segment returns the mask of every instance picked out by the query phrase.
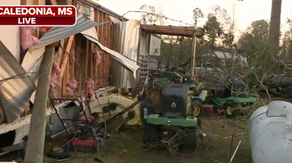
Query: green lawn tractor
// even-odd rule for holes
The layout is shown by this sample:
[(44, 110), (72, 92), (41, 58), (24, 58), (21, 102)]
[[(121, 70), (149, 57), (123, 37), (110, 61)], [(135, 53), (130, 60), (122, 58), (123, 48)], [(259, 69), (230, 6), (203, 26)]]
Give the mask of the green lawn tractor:
[(150, 80), (149, 82), (145, 84), (144, 90), (146, 90), (146, 91), (152, 88), (157, 88), (162, 89), (167, 85), (171, 83), (183, 83), (188, 84), (189, 90), (189, 96), (191, 100), (192, 105), (194, 108), (193, 112), (194, 116), (198, 116), (203, 115), (205, 114), (205, 110), (204, 105), (205, 99), (207, 92), (208, 91), (204, 88), (204, 84), (203, 83), (199, 83), (196, 85), (191, 81), (187, 75), (181, 74), (177, 72), (173, 72), (167, 71), (168, 77), (169, 78), (150, 78)]
[(239, 115), (244, 115), (248, 113), (248, 108), (254, 104), (257, 100), (257, 98), (248, 95), (246, 91), (246, 85), (244, 81), (240, 78), (235, 76), (230, 76), (227, 78), (227, 82), (225, 86), (217, 87), (213, 88), (208, 92), (210, 93), (207, 97), (205, 102), (208, 104), (213, 105), (219, 114), (225, 114), (226, 117), (229, 118), (235, 117)]
[(142, 124), (145, 126), (143, 136), (143, 143), (145, 147), (149, 149), (153, 147), (163, 146), (168, 148), (167, 149), (172, 152), (176, 152), (180, 150), (185, 151), (192, 151), (196, 150), (198, 137), (207, 136), (201, 132), (199, 128), (200, 121), (194, 116), (194, 110), (193, 101), (189, 94), (189, 85), (184, 83), (178, 83), (176, 84), (169, 84), (164, 87), (161, 92), (161, 106), (158, 113), (153, 104), (143, 101), (141, 103), (141, 116)]

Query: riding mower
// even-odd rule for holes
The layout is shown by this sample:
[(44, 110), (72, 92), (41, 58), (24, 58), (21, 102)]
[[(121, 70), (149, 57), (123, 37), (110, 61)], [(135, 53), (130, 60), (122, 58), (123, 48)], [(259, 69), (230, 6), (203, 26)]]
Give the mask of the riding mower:
[(190, 97), (192, 101), (192, 105), (194, 106), (194, 116), (199, 116), (204, 114), (205, 113), (204, 102), (207, 95), (207, 91), (204, 87), (203, 83), (198, 83), (196, 86), (193, 82), (189, 77), (188, 75), (179, 73), (175, 71), (164, 71), (163, 74), (165, 74), (159, 77), (168, 77), (166, 78), (155, 78), (151, 77), (149, 81), (145, 86), (145, 90), (148, 90), (152, 88), (156, 88), (163, 89), (167, 84), (174, 83), (183, 83), (188, 84), (189, 88), (189, 97)]
[(202, 132), (199, 127), (201, 121), (194, 116), (194, 107), (192, 101), (193, 101), (189, 94), (189, 85), (184, 83), (177, 83), (175, 84), (167, 84), (162, 90), (160, 94), (161, 96), (161, 106), (159, 109), (153, 104), (147, 100), (141, 100), (141, 116), (142, 124), (145, 126), (143, 136), (143, 143), (145, 148), (149, 149), (155, 147), (161, 146), (165, 146), (171, 152), (176, 152), (180, 150), (187, 152), (192, 152), (196, 149), (197, 143), (198, 138), (203, 138), (208, 136)]
[(226, 81), (227, 81), (225, 85), (213, 88), (208, 92), (210, 93), (207, 97), (205, 102), (208, 104), (213, 105), (216, 111), (220, 114), (225, 114), (226, 117), (229, 118), (235, 117), (239, 115), (244, 115), (248, 113), (248, 108), (252, 105), (257, 101), (257, 98), (253, 97), (249, 97), (247, 92), (246, 91), (246, 85), (244, 81), (240, 78), (235, 76), (229, 76)]

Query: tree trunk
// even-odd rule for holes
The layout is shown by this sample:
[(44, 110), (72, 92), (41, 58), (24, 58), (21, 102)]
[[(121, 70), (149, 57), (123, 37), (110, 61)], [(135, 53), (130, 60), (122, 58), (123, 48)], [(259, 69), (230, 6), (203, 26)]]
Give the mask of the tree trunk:
[(272, 0), (272, 5), (271, 14), (270, 25), (269, 42), (274, 45), (277, 46), (279, 45), (280, 32), (281, 14), (281, 10), (282, 0)]

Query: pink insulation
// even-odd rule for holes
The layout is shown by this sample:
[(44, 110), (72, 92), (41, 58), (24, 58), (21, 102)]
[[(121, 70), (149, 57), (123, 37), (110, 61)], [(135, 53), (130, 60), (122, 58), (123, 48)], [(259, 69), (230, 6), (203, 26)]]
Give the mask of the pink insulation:
[(34, 36), (32, 35), (34, 30), (34, 28), (32, 27), (20, 27), (20, 42), (22, 50), (26, 50), (33, 46), (34, 45), (39, 44), (40, 42), (40, 40)]
[(71, 64), (75, 63), (76, 59), (75, 56), (75, 52), (73, 51), (72, 50), (69, 54), (70, 59), (70, 63), (73, 63)]
[(53, 88), (58, 87), (60, 87), (62, 82), (61, 79), (61, 70), (57, 63), (54, 61), (52, 66), (51, 79), (51, 84)]
[(110, 25), (114, 24), (113, 23), (113, 22), (110, 16), (107, 16), (107, 20)]
[(61, 74), (61, 70), (57, 63), (57, 62), (54, 61), (52, 66), (51, 79), (51, 85), (50, 94), (50, 98), (56, 99), (58, 97), (58, 93), (57, 89), (61, 87), (62, 83)]
[(95, 87), (95, 82), (91, 79), (89, 79), (86, 83), (85, 93), (87, 97), (90, 95), (94, 95)]
[(67, 85), (66, 90), (68, 94), (69, 95), (73, 95), (74, 93), (74, 91), (77, 87), (79, 83), (78, 84), (78, 80), (77, 82), (74, 78), (71, 78), (67, 84), (66, 87)]
[(99, 65), (101, 61), (102, 58), (101, 57), (100, 53), (97, 51), (92, 54), (94, 54), (94, 58), (96, 62), (96, 65)]

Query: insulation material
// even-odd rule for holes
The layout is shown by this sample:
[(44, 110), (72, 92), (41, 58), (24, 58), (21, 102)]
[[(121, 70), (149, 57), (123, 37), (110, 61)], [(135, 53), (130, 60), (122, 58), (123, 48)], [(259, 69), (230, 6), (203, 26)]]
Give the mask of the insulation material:
[(96, 51), (93, 53), (94, 57), (94, 58), (96, 62), (95, 61), (96, 65), (96, 66), (100, 64), (101, 62), (101, 58), (102, 60), (100, 53), (97, 51)]
[(89, 79), (86, 83), (86, 87), (85, 91), (86, 97), (89, 97), (90, 95), (94, 95), (95, 86), (95, 82), (91, 79)]
[(57, 63), (57, 62), (54, 61), (52, 66), (51, 79), (51, 84), (53, 88), (60, 87), (62, 85), (61, 76), (61, 70)]
[(71, 51), (69, 54), (70, 59), (69, 57), (69, 59), (71, 64), (74, 64), (76, 61), (75, 55), (76, 57), (76, 55), (74, 51)]
[(58, 93), (57, 89), (61, 87), (62, 83), (61, 72), (61, 70), (57, 63), (57, 62), (54, 61), (52, 66), (51, 79), (51, 87), (50, 92), (49, 94), (50, 98), (56, 99), (58, 97)]
[(78, 82), (78, 81), (73, 78), (71, 78), (67, 84), (66, 86), (66, 90), (68, 95), (73, 95), (74, 93), (74, 91), (77, 87), (79, 83)]
[(22, 50), (26, 50), (35, 45), (40, 43), (40, 40), (34, 36), (33, 37), (34, 28), (32, 27), (20, 27), (20, 33), (21, 31), (20, 39), (20, 43)]

